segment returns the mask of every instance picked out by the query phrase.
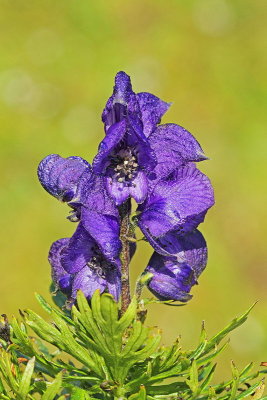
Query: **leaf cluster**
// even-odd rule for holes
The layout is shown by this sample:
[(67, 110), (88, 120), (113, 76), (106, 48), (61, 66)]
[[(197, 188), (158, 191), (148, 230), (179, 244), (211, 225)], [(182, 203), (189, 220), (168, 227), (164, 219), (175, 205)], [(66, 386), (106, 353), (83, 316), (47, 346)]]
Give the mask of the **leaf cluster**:
[[(118, 305), (109, 294), (101, 294), (96, 291), (89, 305), (82, 292), (78, 293), (77, 306), (73, 306), (71, 314), (61, 311), (49, 305), (41, 296), (37, 297), (42, 306), (49, 314), (51, 321), (47, 322), (34, 312), (30, 310), (23, 311), (21, 323), (14, 317), (6, 328), (5, 335), (1, 335), (0, 366), (1, 377), (0, 384), (0, 399), (16, 399), (21, 400), (34, 399), (51, 400), (56, 399), (61, 400), (70, 398), (74, 400), (102, 399), (133, 400), (152, 399), (210, 400), (214, 399), (229, 400), (248, 398), (267, 400), (263, 395), (264, 385), (263, 380), (258, 377), (260, 372), (254, 372), (252, 363), (239, 372), (232, 362), (232, 377), (226, 382), (215, 384), (213, 380), (216, 365), (214, 361), (228, 343), (220, 344), (230, 332), (239, 326), (246, 320), (250, 310), (234, 320), (225, 328), (209, 340), (203, 325), (199, 342), (195, 349), (190, 351), (182, 351), (178, 339), (171, 347), (160, 346), (161, 336), (159, 332), (146, 327), (140, 319), (139, 306), (134, 298), (125, 314), (121, 316)], [(32, 330), (38, 337), (29, 336)]]

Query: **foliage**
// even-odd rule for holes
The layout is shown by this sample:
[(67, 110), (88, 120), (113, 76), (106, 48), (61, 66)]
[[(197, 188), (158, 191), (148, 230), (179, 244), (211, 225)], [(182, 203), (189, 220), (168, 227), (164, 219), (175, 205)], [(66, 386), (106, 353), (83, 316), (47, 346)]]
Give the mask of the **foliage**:
[[(266, 399), (263, 395), (264, 385), (262, 379), (258, 378), (260, 372), (252, 372), (253, 364), (249, 364), (240, 372), (232, 362), (232, 378), (219, 384), (214, 384), (213, 377), (216, 366), (214, 360), (228, 343), (221, 343), (228, 333), (245, 322), (251, 309), (236, 319), (216, 335), (208, 339), (203, 324), (198, 346), (193, 350), (187, 351), (181, 350), (178, 339), (171, 347), (160, 346), (161, 336), (159, 332), (145, 326), (143, 320), (144, 310), (140, 309), (141, 305), (134, 298), (124, 315), (120, 316), (119, 306), (110, 294), (101, 294), (96, 291), (89, 305), (82, 292), (78, 294), (77, 305), (72, 308), (71, 314), (50, 306), (40, 295), (36, 295), (43, 308), (50, 314), (51, 322), (47, 322), (30, 309), (22, 313), (22, 323), (13, 317), (9, 325), (7, 319), (1, 326), (1, 347), (0, 368), (1, 372), (0, 389), (0, 399), (16, 399), (20, 400), (35, 399), (49, 400), (78, 399), (84, 400), (95, 399), (130, 399), (162, 399), (237, 400), (245, 398)], [(30, 336), (29, 330), (33, 330), (37, 337)]]

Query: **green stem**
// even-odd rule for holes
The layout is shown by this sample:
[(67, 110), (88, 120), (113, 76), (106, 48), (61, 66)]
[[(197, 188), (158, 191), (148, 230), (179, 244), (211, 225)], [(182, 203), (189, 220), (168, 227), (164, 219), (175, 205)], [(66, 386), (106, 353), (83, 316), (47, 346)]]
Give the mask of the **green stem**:
[(122, 263), (121, 274), (121, 314), (124, 314), (128, 307), (131, 301), (130, 292), (129, 272), (130, 256), (130, 243), (128, 239), (130, 227), (130, 218), (131, 202), (129, 198), (128, 200), (121, 205), (120, 208), (121, 224), (120, 237), (122, 244), (121, 259)]

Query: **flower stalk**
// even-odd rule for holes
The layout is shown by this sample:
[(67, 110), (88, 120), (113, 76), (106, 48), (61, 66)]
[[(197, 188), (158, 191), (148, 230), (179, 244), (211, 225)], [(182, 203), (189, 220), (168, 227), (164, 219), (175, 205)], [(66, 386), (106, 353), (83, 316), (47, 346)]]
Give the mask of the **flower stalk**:
[(130, 256), (130, 242), (128, 238), (130, 234), (130, 222), (131, 202), (129, 198), (127, 201), (123, 203), (120, 207), (121, 224), (120, 235), (120, 239), (122, 244), (121, 259), (122, 264), (121, 269), (121, 314), (124, 314), (128, 307), (131, 301), (130, 288), (129, 272)]

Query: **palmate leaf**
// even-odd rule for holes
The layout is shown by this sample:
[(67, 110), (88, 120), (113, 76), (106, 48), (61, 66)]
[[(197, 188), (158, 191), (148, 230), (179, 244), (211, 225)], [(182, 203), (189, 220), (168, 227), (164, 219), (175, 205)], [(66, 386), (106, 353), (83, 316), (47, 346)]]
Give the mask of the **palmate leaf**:
[(159, 334), (151, 335), (149, 331), (140, 321), (136, 320), (136, 300), (134, 299), (123, 316), (120, 319), (118, 306), (110, 294), (106, 294), (100, 295), (99, 291), (96, 291), (92, 298), (90, 307), (82, 292), (77, 293), (77, 301), (79, 310), (74, 307), (73, 310), (75, 318), (86, 330), (87, 336), (84, 336), (84, 341), (94, 346), (94, 349), (100, 353), (105, 361), (105, 366), (109, 374), (108, 378), (113, 380), (119, 383), (123, 383), (130, 369), (134, 364), (144, 360), (153, 354), (157, 347), (161, 338)]

